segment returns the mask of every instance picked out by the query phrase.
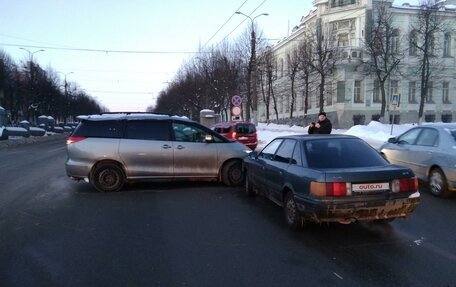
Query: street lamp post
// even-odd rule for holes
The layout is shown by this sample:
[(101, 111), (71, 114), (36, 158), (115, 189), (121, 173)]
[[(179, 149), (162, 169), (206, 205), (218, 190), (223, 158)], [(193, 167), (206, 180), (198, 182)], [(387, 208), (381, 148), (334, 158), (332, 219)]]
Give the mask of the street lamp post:
[(74, 74), (74, 72), (65, 73), (59, 72), (57, 73), (64, 75), (64, 93), (66, 101), (67, 101), (66, 106), (64, 122), (64, 124), (67, 124), (67, 119), (69, 115), (70, 105), (70, 98), (68, 95), (68, 91), (67, 86), (68, 88), (67, 80), (67, 76), (71, 74)]
[(33, 119), (34, 123), (36, 123), (35, 114), (36, 110), (38, 107), (38, 103), (36, 103), (36, 97), (33, 92), (34, 75), (33, 70), (33, 55), (36, 53), (40, 52), (44, 52), (46, 50), (41, 49), (33, 52), (25, 48), (21, 47), (20, 49), (25, 51), (28, 52), (29, 56), (29, 70), (30, 76), (29, 74), (30, 82), (30, 99), (32, 99), (32, 103), (31, 103), (27, 112), (27, 120), (31, 120), (28, 118), (30, 117), (29, 113), (30, 107), (33, 108)]
[[(235, 12), (236, 13), (244, 16), (251, 20), (251, 56), (249, 65), (250, 67), (250, 81), (251, 93), (249, 91), (248, 95), (252, 94), (251, 95), (251, 99), (248, 99), (248, 105), (251, 104), (253, 116), (253, 121), (256, 126), (257, 123), (257, 105), (258, 101), (257, 92), (257, 85), (256, 50), (256, 36), (254, 26), (254, 20), (259, 17), (265, 15), (263, 16), (268, 16), (268, 13), (262, 13), (254, 17), (253, 18), (239, 11)], [(247, 116), (248, 120), (251, 120), (249, 111), (251, 107), (247, 107)]]

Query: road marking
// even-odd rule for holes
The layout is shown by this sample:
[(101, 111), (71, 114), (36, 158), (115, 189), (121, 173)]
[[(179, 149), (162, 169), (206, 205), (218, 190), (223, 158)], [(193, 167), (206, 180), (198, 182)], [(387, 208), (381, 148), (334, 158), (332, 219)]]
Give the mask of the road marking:
[(61, 151), (59, 150), (64, 149), (67, 147), (65, 146), (61, 147), (51, 150), (46, 151), (49, 153), (57, 151)]
[(343, 277), (338, 274), (334, 272), (333, 273), (334, 275), (340, 279), (343, 280)]

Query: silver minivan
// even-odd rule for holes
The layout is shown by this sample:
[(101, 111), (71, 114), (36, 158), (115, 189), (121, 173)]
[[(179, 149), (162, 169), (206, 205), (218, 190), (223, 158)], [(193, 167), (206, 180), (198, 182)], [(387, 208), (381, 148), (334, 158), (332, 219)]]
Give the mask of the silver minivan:
[(245, 178), (242, 172), (242, 160), (252, 150), (237, 142), (231, 142), (222, 136), (199, 124), (186, 118), (166, 115), (141, 113), (123, 113), (119, 114), (105, 114), (77, 117), (81, 121), (67, 141), (67, 151), (66, 172), (69, 177), (76, 180), (84, 180), (91, 183), (99, 191), (120, 191), (126, 182), (147, 179), (169, 179), (218, 180), (227, 185), (238, 186), (243, 184)]

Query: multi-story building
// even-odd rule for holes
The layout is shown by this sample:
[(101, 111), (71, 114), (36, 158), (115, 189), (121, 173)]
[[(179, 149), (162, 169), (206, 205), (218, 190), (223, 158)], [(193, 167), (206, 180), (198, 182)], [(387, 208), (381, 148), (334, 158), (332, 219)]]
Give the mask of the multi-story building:
[[(274, 45), (268, 50), (275, 56), (276, 70), (273, 85), (276, 104), (270, 103), (270, 121), (277, 121), (274, 105), (278, 114), (278, 122), (304, 125), (315, 120), (320, 109), (319, 90), (320, 80), (314, 76), (307, 102), (307, 113), (305, 113), (304, 88), (302, 77), (298, 72), (294, 85), (296, 96), (292, 120), (290, 117), (291, 98), (290, 53), (307, 36), (309, 31), (321, 29), (324, 40), (329, 40), (333, 55), (336, 59), (334, 68), (326, 79), (323, 108), (336, 128), (348, 128), (356, 124), (379, 120), (382, 102), (378, 81), (373, 73), (367, 73), (362, 64), (371, 60), (365, 41), (368, 28), (375, 18), (375, 5), (382, 3), (387, 5), (392, 17), (393, 32), (390, 47), (400, 52), (401, 56), (397, 71), (391, 75), (385, 83), (386, 99), (386, 112), (382, 122), (409, 123), (417, 123), (420, 99), (420, 91), (419, 58), (414, 47), (409, 42), (413, 27), (421, 7), (408, 4), (394, 5), (392, 0), (313, 0), (314, 7), (306, 16), (302, 17), (300, 24), (294, 28), (290, 35)], [(430, 122), (450, 122), (456, 120), (456, 0), (439, 1), (439, 15), (445, 23), (445, 30), (435, 34), (437, 47), (435, 56), (438, 60), (433, 62), (435, 66), (429, 85), (423, 112), (423, 120)], [(266, 121), (265, 105), (259, 93), (258, 100), (258, 115), (260, 123)], [(397, 106), (392, 103), (391, 96), (400, 94), (400, 101)]]

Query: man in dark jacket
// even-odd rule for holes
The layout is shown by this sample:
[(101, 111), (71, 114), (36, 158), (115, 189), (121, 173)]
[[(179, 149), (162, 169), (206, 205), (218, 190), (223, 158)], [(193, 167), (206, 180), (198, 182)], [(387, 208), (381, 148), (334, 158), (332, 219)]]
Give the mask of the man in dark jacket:
[(324, 112), (320, 112), (318, 116), (319, 118), (318, 122), (315, 123), (313, 122), (309, 125), (308, 130), (308, 134), (330, 134), (332, 130), (332, 125), (329, 119), (326, 118), (326, 113)]

